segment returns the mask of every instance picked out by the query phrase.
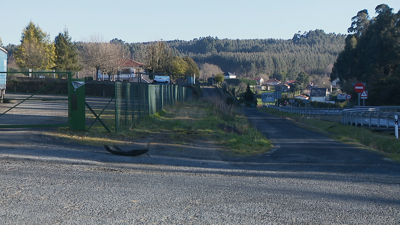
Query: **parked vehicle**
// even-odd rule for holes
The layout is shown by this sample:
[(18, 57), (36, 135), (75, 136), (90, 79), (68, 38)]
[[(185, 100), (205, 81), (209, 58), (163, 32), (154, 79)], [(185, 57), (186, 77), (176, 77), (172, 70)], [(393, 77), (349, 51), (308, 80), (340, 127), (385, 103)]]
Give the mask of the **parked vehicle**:
[(161, 76), (155, 75), (153, 80), (153, 84), (169, 84), (171, 83), (170, 78), (169, 76)]

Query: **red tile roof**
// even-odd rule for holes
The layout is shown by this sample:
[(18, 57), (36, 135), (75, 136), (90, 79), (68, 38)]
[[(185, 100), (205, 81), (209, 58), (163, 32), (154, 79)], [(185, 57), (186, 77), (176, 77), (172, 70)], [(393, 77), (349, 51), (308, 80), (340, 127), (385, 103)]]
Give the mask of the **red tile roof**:
[(275, 79), (270, 79), (264, 82), (270, 83), (273, 82), (281, 82), (279, 80)]
[(124, 59), (124, 61), (121, 66), (122, 67), (143, 67), (144, 65), (145, 64), (129, 59)]

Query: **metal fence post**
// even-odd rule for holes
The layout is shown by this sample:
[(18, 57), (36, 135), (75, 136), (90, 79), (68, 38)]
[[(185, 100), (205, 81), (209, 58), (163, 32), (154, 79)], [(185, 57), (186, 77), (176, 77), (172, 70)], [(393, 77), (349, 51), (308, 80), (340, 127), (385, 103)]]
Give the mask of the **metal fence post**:
[(120, 94), (120, 85), (122, 85), (118, 82), (115, 82), (115, 132), (118, 133), (120, 129), (120, 123), (119, 125), (120, 115), (120, 109), (119, 111), (121, 97)]
[(159, 88), (160, 86), (160, 110), (161, 112), (164, 108), (163, 107), (164, 95), (163, 91), (164, 93), (164, 85), (160, 85)]

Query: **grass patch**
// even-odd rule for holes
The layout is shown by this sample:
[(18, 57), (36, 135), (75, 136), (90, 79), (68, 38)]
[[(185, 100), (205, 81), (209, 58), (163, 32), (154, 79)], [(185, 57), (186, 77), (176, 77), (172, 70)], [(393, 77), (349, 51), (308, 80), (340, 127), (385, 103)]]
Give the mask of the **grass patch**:
[[(324, 118), (329, 116), (304, 115), (298, 114), (292, 114), (283, 112), (279, 112), (275, 109), (269, 108), (259, 108), (260, 111), (273, 115), (287, 118), (310, 129), (321, 132), (323, 132), (328, 135), (337, 140), (363, 148), (376, 150), (386, 155), (393, 160), (400, 161), (400, 141), (393, 135), (382, 133), (377, 133), (367, 128), (344, 125), (338, 122), (326, 121), (332, 119), (332, 118)], [(337, 120), (334, 117), (333, 120)]]
[[(196, 100), (194, 101), (178, 103), (174, 106), (166, 106), (164, 111), (159, 112), (151, 116), (142, 117), (139, 122), (129, 130), (118, 133), (107, 133), (100, 123), (96, 122), (89, 131), (83, 132), (72, 131), (66, 128), (59, 128), (56, 133), (48, 134), (56, 137), (82, 144), (101, 146), (105, 144), (110, 145), (126, 145), (132, 143), (136, 140), (151, 135), (165, 134), (168, 138), (164, 141), (175, 144), (182, 145), (186, 145), (196, 141), (199, 137), (211, 140), (223, 149), (231, 152), (231, 155), (246, 156), (258, 154), (269, 151), (271, 147), (271, 143), (259, 132), (251, 126), (245, 116), (238, 114), (235, 107), (227, 104), (223, 101), (206, 101)], [(114, 124), (112, 116), (106, 116), (101, 118), (113, 132)], [(234, 131), (223, 129), (220, 127), (230, 127)]]

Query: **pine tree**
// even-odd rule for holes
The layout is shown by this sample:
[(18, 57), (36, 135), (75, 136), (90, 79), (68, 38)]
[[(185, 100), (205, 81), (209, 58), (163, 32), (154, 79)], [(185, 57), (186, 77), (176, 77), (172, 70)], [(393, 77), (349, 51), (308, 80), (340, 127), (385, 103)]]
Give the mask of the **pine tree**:
[(55, 64), (56, 64), (55, 69), (65, 71), (73, 71), (75, 72), (81, 70), (82, 67), (79, 65), (78, 60), (78, 52), (74, 44), (72, 43), (71, 38), (69, 35), (68, 30), (64, 30), (64, 32), (63, 33), (59, 33), (55, 38), (55, 55), (56, 53)]
[(254, 99), (254, 94), (251, 90), (250, 85), (247, 85), (246, 91), (243, 96), (244, 100), (248, 102), (251, 102), (252, 103)]

